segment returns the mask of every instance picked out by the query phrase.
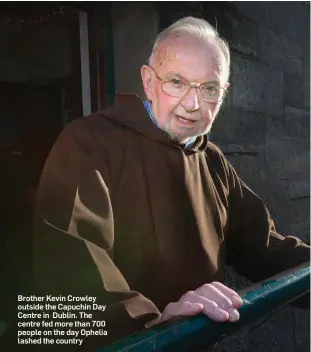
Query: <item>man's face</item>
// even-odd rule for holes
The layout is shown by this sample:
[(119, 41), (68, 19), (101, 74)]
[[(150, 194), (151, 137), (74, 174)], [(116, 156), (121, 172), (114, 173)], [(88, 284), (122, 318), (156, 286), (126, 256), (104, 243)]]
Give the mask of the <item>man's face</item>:
[[(141, 71), (146, 95), (151, 102), (154, 115), (159, 127), (170, 135), (171, 138), (178, 141), (179, 143), (183, 143), (191, 137), (204, 134), (209, 131), (221, 105), (221, 102), (215, 103), (206, 102), (200, 99), (198, 89), (192, 88), (186, 96), (179, 98), (171, 96), (163, 92), (161, 86), (161, 81), (156, 75), (152, 68), (148, 66), (143, 66)], [(163, 79), (180, 79), (196, 85), (203, 83), (210, 83), (216, 86), (227, 88), (227, 81), (226, 62), (223, 54), (217, 45), (204, 43), (196, 38), (185, 36), (167, 38), (158, 50), (154, 64), (154, 69), (159, 77)]]

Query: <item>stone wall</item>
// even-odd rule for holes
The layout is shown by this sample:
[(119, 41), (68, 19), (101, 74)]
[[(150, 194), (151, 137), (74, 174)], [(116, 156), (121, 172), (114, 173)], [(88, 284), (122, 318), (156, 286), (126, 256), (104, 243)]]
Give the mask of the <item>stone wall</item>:
[[(231, 47), (232, 59), (231, 86), (228, 98), (212, 130), (212, 140), (222, 148), (242, 179), (261, 196), (267, 205), (275, 221), (278, 231), (284, 235), (296, 235), (309, 244), (310, 224), (310, 91), (310, 23), (309, 2), (232, 2), (232, 7), (225, 14), (226, 21), (224, 31)], [(265, 321), (258, 322), (250, 326), (235, 337), (226, 339), (221, 345), (223, 351), (305, 352), (309, 350), (309, 311), (300, 310), (287, 307)], [(241, 285), (241, 279), (229, 270), (227, 281), (237, 287)]]

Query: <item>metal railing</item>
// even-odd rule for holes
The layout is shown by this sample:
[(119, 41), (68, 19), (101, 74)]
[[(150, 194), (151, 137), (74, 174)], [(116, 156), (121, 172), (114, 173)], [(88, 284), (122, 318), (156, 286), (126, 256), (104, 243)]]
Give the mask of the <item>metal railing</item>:
[(157, 351), (166, 352), (196, 352), (214, 345), (225, 337), (239, 330), (248, 324), (267, 315), (298, 298), (310, 292), (310, 262), (281, 273), (277, 275), (245, 289), (239, 293), (243, 299), (243, 306), (239, 309), (240, 319), (237, 323), (215, 323), (203, 314), (189, 318), (178, 318), (162, 323), (133, 335), (129, 336), (106, 347), (101, 348), (96, 352), (153, 352)]

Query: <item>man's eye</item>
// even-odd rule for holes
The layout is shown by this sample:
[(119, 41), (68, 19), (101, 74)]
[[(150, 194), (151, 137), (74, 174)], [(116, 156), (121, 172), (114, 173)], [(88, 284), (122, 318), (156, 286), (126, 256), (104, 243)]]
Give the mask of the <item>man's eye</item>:
[(181, 80), (177, 79), (171, 79), (171, 83), (173, 83), (175, 85), (183, 85), (184, 84)]
[(215, 86), (207, 86), (203, 88), (204, 90), (205, 91), (210, 94), (213, 95), (218, 93), (219, 92), (219, 88)]

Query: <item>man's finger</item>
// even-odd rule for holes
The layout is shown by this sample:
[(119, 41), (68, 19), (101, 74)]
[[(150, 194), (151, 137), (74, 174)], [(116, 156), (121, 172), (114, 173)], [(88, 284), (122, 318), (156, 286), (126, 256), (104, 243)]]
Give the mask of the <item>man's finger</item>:
[(222, 292), (216, 287), (214, 285), (210, 284), (205, 284), (197, 289), (195, 292), (200, 296), (204, 297), (214, 302), (222, 309), (226, 311), (227, 311), (231, 308), (234, 307), (233, 302)]
[(203, 309), (204, 308), (202, 304), (198, 303), (193, 303), (185, 301), (186, 302), (173, 302), (167, 305), (167, 306), (163, 312), (162, 315), (161, 321), (164, 321), (172, 318), (178, 316), (193, 316), (199, 314)]
[(214, 321), (219, 322), (224, 322), (229, 320), (229, 313), (220, 307), (213, 301), (205, 297), (198, 295), (197, 292), (189, 291), (184, 297), (185, 301), (187, 301), (191, 303), (197, 303), (202, 304), (204, 308), (203, 309), (202, 313), (203, 313), (207, 316)]
[(242, 306), (243, 302), (242, 298), (238, 295), (238, 293), (221, 283), (219, 282), (212, 282), (211, 285), (213, 285), (215, 287), (227, 297), (229, 298), (235, 308), (238, 308)]

